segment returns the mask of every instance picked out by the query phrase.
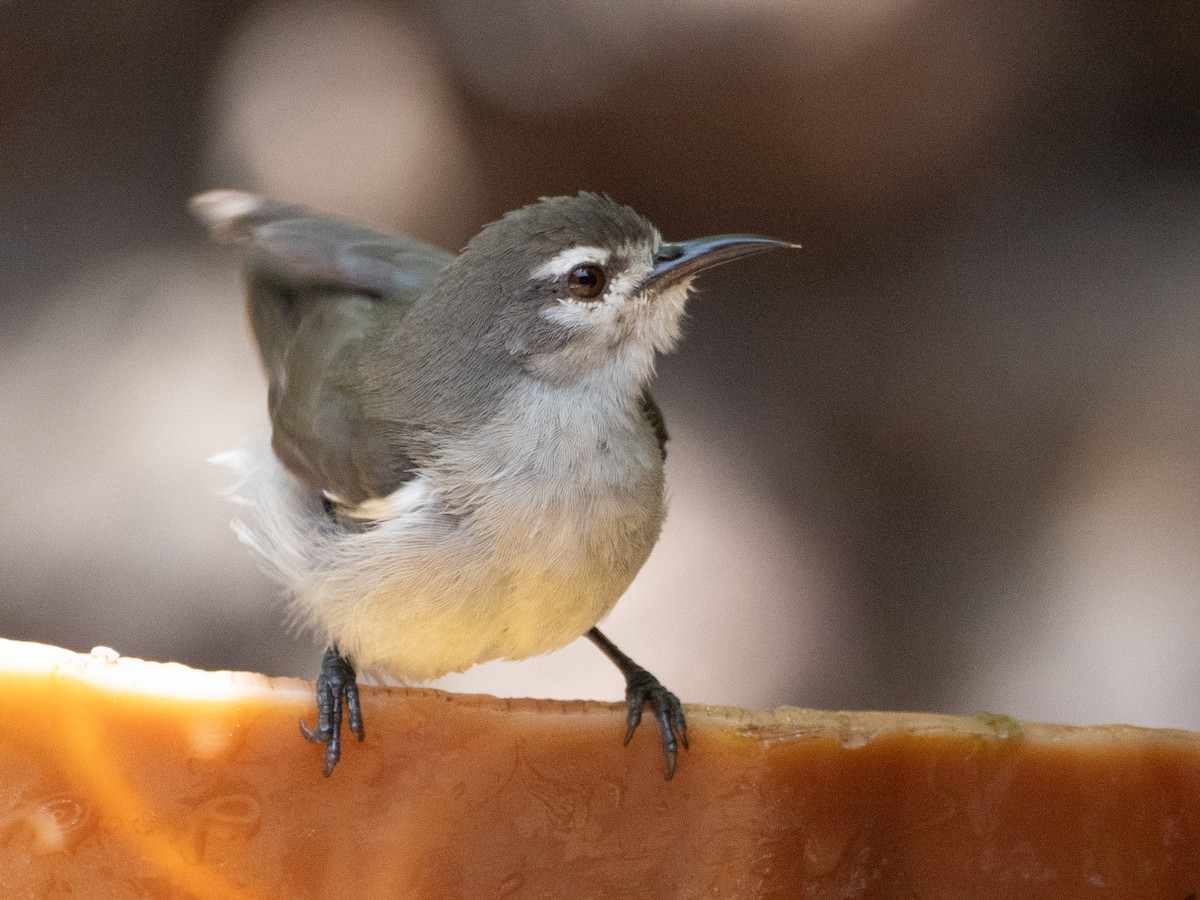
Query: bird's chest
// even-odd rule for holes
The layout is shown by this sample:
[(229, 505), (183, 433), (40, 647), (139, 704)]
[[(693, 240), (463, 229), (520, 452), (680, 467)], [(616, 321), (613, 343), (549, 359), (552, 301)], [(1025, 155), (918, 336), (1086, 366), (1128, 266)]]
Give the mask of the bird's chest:
[(552, 650), (580, 636), (608, 613), (640, 569), (657, 540), (664, 514), (662, 457), (652, 430), (640, 416), (584, 417), (562, 414), (496, 419), (451, 446), (423, 474), (414, 511), (371, 533), (372, 539), (389, 540), (391, 559), (379, 589), (349, 617), (356, 633), (336, 632), (362, 665), (413, 678), (428, 678), (493, 658), (523, 658)]
[(516, 568), (569, 579), (600, 580), (632, 578), (656, 540), (664, 517), (662, 456), (653, 432), (637, 410), (602, 408), (582, 409), (578, 403), (562, 400), (529, 405), (489, 424), (464, 451), (455, 467), (451, 506), (458, 505), (474, 533)]

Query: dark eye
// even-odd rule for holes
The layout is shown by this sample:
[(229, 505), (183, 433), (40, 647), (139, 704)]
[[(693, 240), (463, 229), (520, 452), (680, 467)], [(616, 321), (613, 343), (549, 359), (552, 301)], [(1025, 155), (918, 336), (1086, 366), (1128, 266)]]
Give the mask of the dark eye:
[(586, 264), (575, 267), (568, 275), (568, 288), (573, 296), (580, 299), (593, 299), (600, 295), (604, 289), (606, 282), (604, 271), (600, 266), (592, 264)]

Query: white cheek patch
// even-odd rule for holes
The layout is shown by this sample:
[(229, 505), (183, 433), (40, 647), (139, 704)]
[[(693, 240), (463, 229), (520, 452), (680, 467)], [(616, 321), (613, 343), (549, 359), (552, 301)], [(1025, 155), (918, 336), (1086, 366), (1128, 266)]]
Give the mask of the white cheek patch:
[(658, 352), (669, 352), (674, 349), (681, 336), (684, 312), (688, 296), (692, 288), (692, 278), (688, 279), (663, 291), (651, 302), (652, 306), (639, 321), (640, 337)]
[(609, 305), (599, 300), (591, 302), (563, 298), (553, 305), (543, 308), (539, 313), (541, 317), (550, 322), (571, 328), (593, 327), (603, 321), (612, 320), (613, 310)]
[(532, 276), (536, 278), (557, 279), (565, 275), (578, 266), (584, 264), (595, 264), (603, 267), (610, 258), (610, 251), (592, 246), (574, 246), (564, 250), (533, 271)]
[(644, 273), (636, 273), (627, 270), (612, 280), (608, 288), (611, 296), (624, 301), (630, 297), (644, 276)]

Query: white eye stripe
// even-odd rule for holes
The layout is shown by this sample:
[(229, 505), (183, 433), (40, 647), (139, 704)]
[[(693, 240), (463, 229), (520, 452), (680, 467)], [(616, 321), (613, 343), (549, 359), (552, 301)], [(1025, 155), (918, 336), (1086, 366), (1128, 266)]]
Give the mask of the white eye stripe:
[(533, 277), (540, 278), (557, 279), (567, 274), (573, 269), (582, 264), (593, 264), (604, 266), (610, 258), (610, 251), (592, 246), (575, 246), (562, 251), (545, 263), (533, 271)]

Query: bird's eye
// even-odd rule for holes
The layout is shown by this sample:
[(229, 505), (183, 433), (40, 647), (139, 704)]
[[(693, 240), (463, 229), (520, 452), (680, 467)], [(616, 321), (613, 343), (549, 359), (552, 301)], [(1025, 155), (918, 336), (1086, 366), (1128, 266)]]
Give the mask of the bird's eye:
[(593, 264), (583, 264), (572, 269), (568, 276), (568, 289), (575, 298), (589, 300), (598, 297), (604, 289), (606, 282), (604, 271), (600, 266)]

